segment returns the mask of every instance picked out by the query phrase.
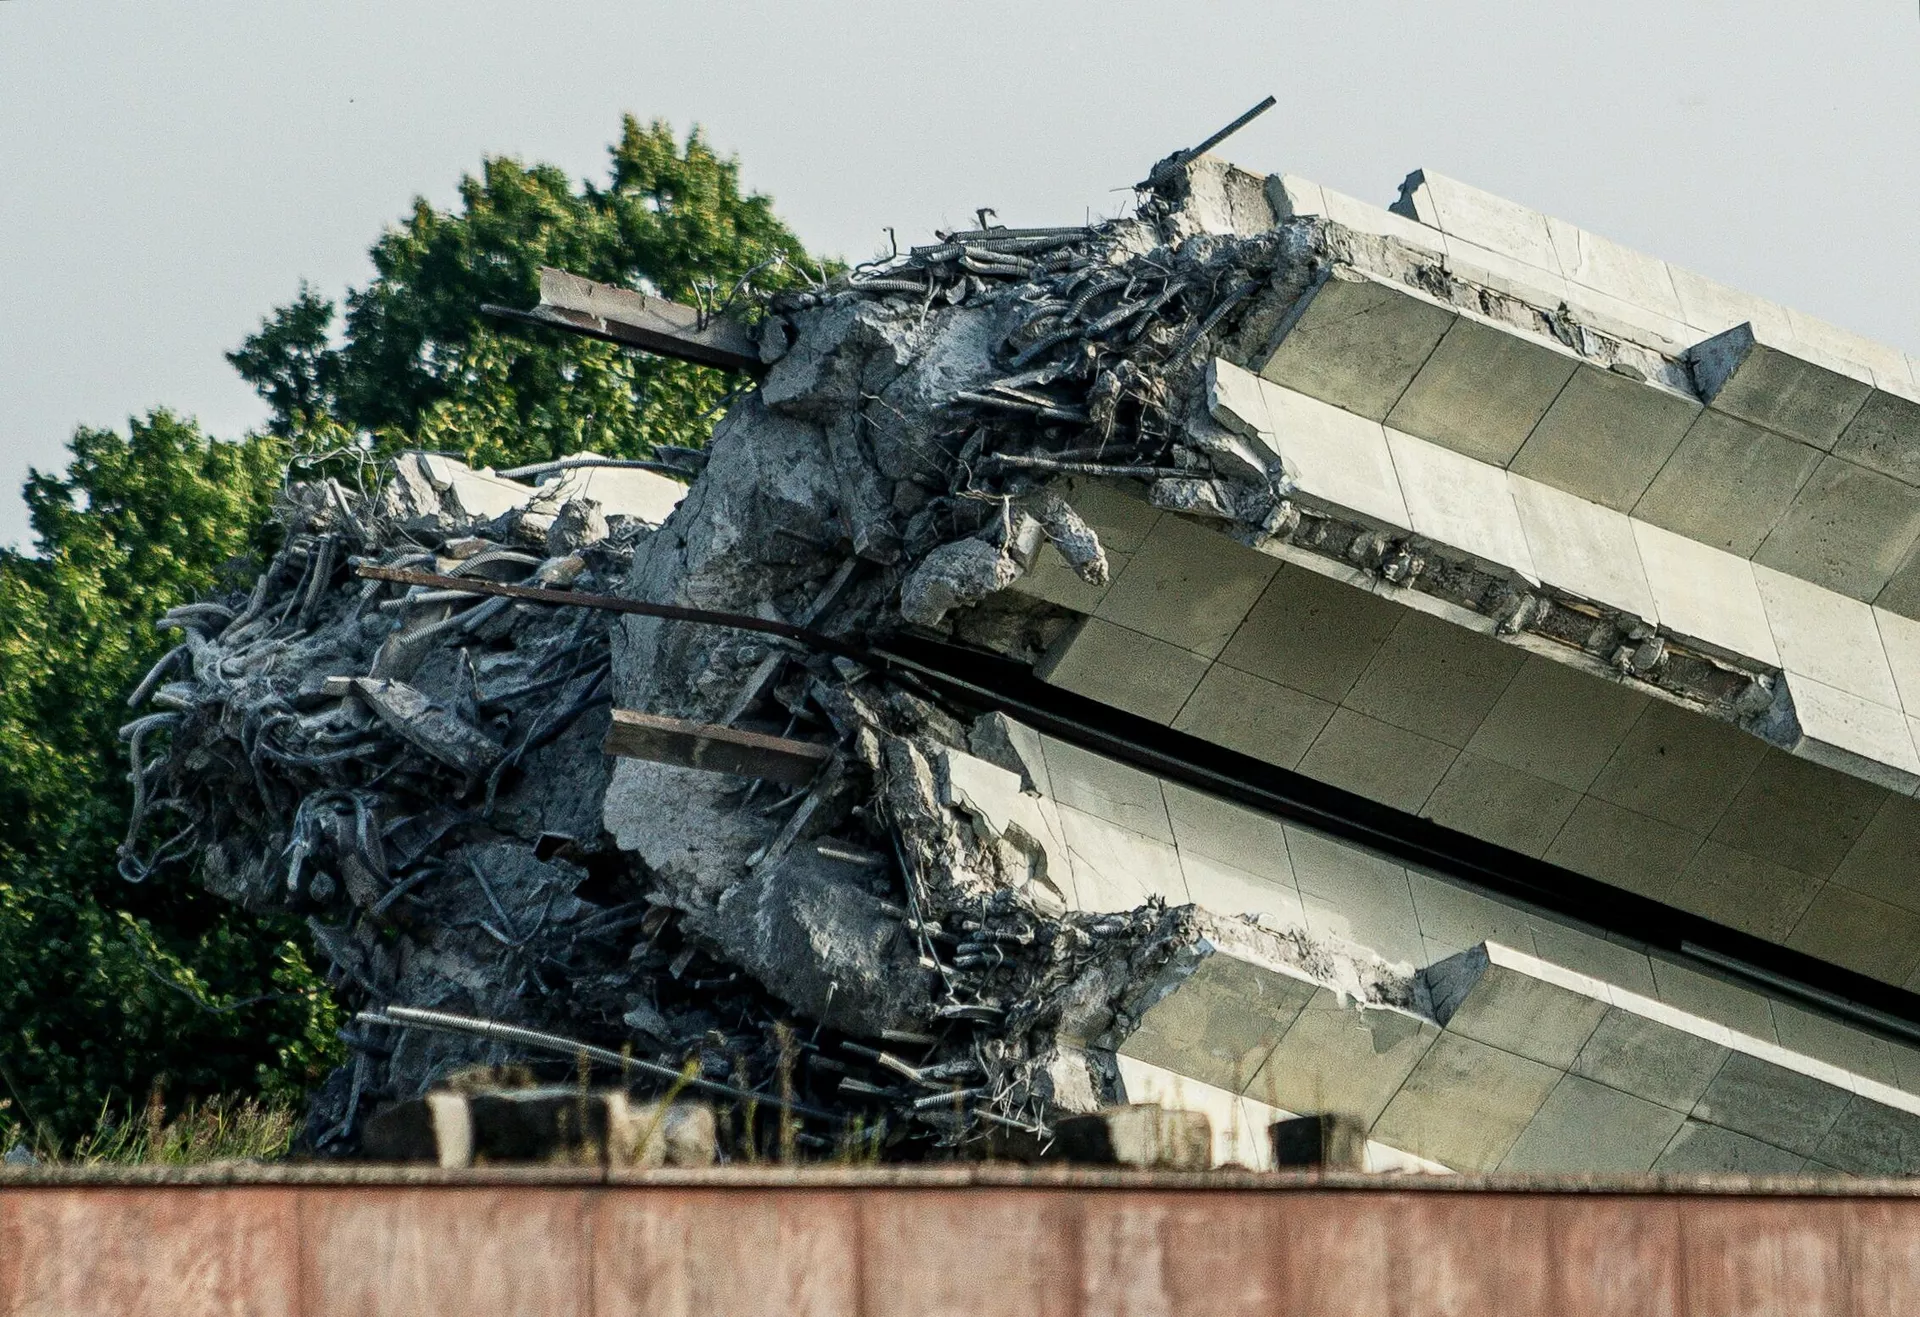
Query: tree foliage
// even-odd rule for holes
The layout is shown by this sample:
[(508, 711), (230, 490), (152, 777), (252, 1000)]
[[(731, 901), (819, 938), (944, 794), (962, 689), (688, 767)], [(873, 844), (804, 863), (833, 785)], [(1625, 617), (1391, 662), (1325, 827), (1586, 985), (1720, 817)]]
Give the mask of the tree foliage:
[(575, 186), (559, 169), (496, 158), (463, 182), (451, 213), (421, 203), (372, 245), (373, 279), (345, 296), (345, 311), (304, 285), (228, 358), (271, 409), (265, 431), (227, 444), (162, 409), (133, 421), (126, 433), (79, 429), (65, 474), (33, 473), (25, 486), (38, 552), (0, 551), (0, 1148), (19, 1135), (72, 1148), (103, 1112), (143, 1107), (157, 1081), (174, 1102), (223, 1093), (290, 1098), (337, 1059), (336, 1012), (308, 962), (303, 931), (251, 916), (200, 891), (187, 864), (167, 867), (136, 887), (115, 872), (130, 803), (127, 757), (118, 737), (130, 688), (172, 642), (152, 625), (172, 605), (249, 579), (272, 535), (267, 512), (290, 456), (317, 456), (369, 437), (377, 451), (421, 445), (503, 468), (584, 449), (637, 458), (659, 443), (701, 444), (728, 383), (720, 373), (546, 330), (505, 326), (478, 311), (482, 303), (533, 306), (542, 264), (708, 306), (724, 303), (746, 277), (762, 290), (788, 285), (818, 269), (762, 196), (741, 193), (736, 163), (717, 157), (696, 131), (680, 142), (666, 125), (626, 118), (604, 183)]

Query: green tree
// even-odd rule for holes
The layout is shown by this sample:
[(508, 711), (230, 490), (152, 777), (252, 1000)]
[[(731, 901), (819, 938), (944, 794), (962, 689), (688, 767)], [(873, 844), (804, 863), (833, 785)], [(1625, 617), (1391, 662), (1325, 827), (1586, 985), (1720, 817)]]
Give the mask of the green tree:
[(117, 736), (128, 690), (176, 640), (152, 625), (164, 611), (244, 572), (280, 478), (285, 445), (264, 435), (236, 443), (210, 442), (193, 423), (159, 410), (131, 422), (127, 435), (83, 427), (71, 442), (72, 461), (64, 475), (31, 474), (25, 492), (39, 553), (0, 552), (0, 1100), (0, 1139), (22, 1124), (37, 1138), (68, 1142), (91, 1124), (103, 1105), (139, 1100), (158, 1079), (175, 1095), (237, 1090), (291, 1093), (323, 1072), (333, 1053), (333, 1009), (289, 928), (261, 920), (203, 893), (185, 870), (164, 871), (139, 887), (118, 878), (115, 853), (128, 817), (127, 762)]
[(696, 130), (680, 143), (664, 122), (644, 126), (628, 115), (613, 147), (608, 182), (577, 187), (558, 169), (496, 157), (460, 183), (458, 212), (441, 212), (422, 200), (371, 248), (375, 279), (348, 294), (340, 342), (333, 305), (304, 288), (228, 358), (273, 408), (272, 432), (293, 436), (319, 416), (379, 436), (383, 449), (412, 445), (441, 449), (502, 468), (586, 449), (625, 457), (644, 457), (657, 443), (698, 446), (730, 384), (725, 374), (554, 331), (505, 325), (480, 313), (483, 303), (530, 308), (538, 299), (538, 269), (544, 265), (710, 307), (725, 304), (748, 277), (759, 290), (790, 286), (819, 269), (761, 195), (740, 192), (737, 163), (717, 157)]

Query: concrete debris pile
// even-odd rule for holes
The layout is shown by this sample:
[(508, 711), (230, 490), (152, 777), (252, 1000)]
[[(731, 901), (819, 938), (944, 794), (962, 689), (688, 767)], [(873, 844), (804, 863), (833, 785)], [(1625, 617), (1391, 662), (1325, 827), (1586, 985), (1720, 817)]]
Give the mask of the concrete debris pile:
[[(910, 630), (1033, 662), (1063, 633), (1070, 615), (1009, 587), (1049, 543), (1084, 581), (1104, 583), (1111, 569), (1099, 536), (1063, 493), (1067, 475), (1139, 479), (1155, 505), (1229, 524), (1250, 541), (1296, 528), (1286, 473), (1271, 445), (1216, 421), (1209, 359), (1223, 340), (1264, 338), (1315, 275), (1327, 235), (1314, 225), (1233, 224), (1245, 182), (1204, 160), (1161, 177), (1135, 218), (1082, 228), (960, 231), (811, 292), (772, 298), (757, 334), (765, 376), (723, 418), (683, 501), (666, 477), (585, 459), (551, 464), (552, 483), (531, 487), (433, 455), (404, 455), (373, 495), (328, 480), (288, 489), (284, 544), (249, 595), (186, 605), (163, 620), (183, 638), (134, 694), (142, 715), (126, 728), (138, 800), (122, 867), (129, 880), (190, 858), (208, 888), (251, 909), (304, 915), (342, 999), (359, 1010), (350, 1062), (314, 1096), (305, 1141), (321, 1154), (388, 1146), (366, 1119), (380, 1105), (420, 1099), (462, 1066), (526, 1059), (541, 1038), (562, 1083), (577, 1064), (631, 1062), (658, 1091), (676, 1074), (715, 1105), (718, 1156), (764, 1156), (785, 1132), (818, 1154), (862, 1130), (883, 1155), (1038, 1148), (1061, 1115), (1093, 1111), (1121, 1097), (1112, 1051), (1150, 1007), (1219, 946), (1375, 1002), (1419, 1009), (1419, 981), (1356, 949), (1156, 900), (1124, 914), (1075, 909), (1063, 845), (1035, 795), (1034, 734), (1000, 714), (961, 710), (875, 651)], [(803, 775), (714, 770), (608, 738), (615, 708), (713, 738), (730, 731), (802, 748)], [(803, 628), (834, 643), (811, 647), (738, 626), (474, 595), (474, 581), (599, 594)], [(435, 587), (362, 579), (367, 565), (453, 578)]]

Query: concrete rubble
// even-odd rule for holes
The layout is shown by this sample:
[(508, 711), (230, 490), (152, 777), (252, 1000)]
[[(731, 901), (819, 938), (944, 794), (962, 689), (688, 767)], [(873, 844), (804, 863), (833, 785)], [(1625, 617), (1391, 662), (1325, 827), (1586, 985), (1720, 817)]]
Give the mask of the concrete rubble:
[[(1091, 608), (1140, 546), (1112, 529), (1120, 503), (1401, 601), (1778, 740), (1796, 736), (1778, 662), (1672, 631), (1606, 591), (1552, 590), (1500, 543), (1437, 531), (1370, 499), (1363, 479), (1312, 459), (1317, 422), (1275, 417), (1275, 390), (1357, 418), (1395, 406), (1333, 350), (1361, 316), (1417, 369), (1454, 325), (1546, 343), (1554, 366), (1699, 407), (1692, 367), (1664, 338), (1566, 305), (1547, 309), (1437, 251), (1411, 218), (1338, 223), (1323, 193), (1185, 153), (1154, 171), (1134, 217), (1083, 227), (964, 230), (766, 304), (749, 339), (760, 378), (731, 405), (704, 453), (676, 456), (687, 483), (578, 455), (531, 485), (428, 453), (402, 455), (369, 495), (332, 479), (287, 488), (284, 542), (251, 593), (174, 610), (181, 641), (136, 692), (128, 739), (138, 804), (122, 863), (129, 880), (190, 859), (209, 889), (250, 909), (305, 917), (340, 997), (358, 1011), (350, 1062), (312, 1097), (309, 1149), (470, 1162), (530, 1122), (566, 1131), (540, 1145), (607, 1159), (635, 1122), (624, 1091), (583, 1104), (588, 1063), (642, 1066), (648, 1096), (691, 1081), (714, 1122), (708, 1159), (769, 1156), (783, 1138), (810, 1156), (1040, 1155), (1054, 1140), (1124, 1164), (1200, 1165), (1209, 1136), (1124, 1077), (1190, 985), (1260, 983), (1280, 998), (1333, 1002), (1374, 1038), (1415, 1038), (1396, 1086), (1444, 1033), (1476, 979), (1445, 956), (1379, 955), (1359, 938), (1154, 890), (1120, 908), (1090, 897), (1074, 809), (1050, 785), (1038, 733), (1003, 712), (963, 706), (885, 651), (909, 637), (1032, 667), (1062, 686), (1099, 636)], [(735, 626), (366, 578), (364, 566), (726, 614)], [(1329, 1165), (1388, 1164), (1350, 1116), (1289, 1129), (1260, 1156)], [(448, 1086), (469, 1067), (530, 1059), (513, 1037), (549, 1039), (546, 1086), (470, 1097)], [(1758, 407), (1737, 342), (1720, 355), (1710, 389)], [(585, 324), (619, 302), (552, 278)], [(1211, 1146), (1252, 1107), (1237, 1072)], [(673, 1135), (662, 1151), (630, 1138), (623, 1157), (675, 1161)]]

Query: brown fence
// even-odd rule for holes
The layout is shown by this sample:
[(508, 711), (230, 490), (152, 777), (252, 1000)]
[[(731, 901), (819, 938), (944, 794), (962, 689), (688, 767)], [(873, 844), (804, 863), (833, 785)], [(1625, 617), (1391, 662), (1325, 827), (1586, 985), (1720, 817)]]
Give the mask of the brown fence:
[(1920, 1199), (1911, 1185), (1820, 1182), (1407, 1182), (1357, 1177), (1045, 1175), (993, 1171), (743, 1172), (616, 1177), (580, 1172), (442, 1174), (293, 1172), (186, 1177), (0, 1177), (0, 1314), (330, 1314), (716, 1317), (726, 1314), (1208, 1314), (1415, 1317), (1444, 1314), (1645, 1317), (1920, 1313)]

